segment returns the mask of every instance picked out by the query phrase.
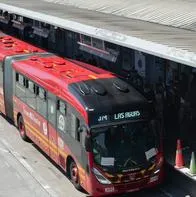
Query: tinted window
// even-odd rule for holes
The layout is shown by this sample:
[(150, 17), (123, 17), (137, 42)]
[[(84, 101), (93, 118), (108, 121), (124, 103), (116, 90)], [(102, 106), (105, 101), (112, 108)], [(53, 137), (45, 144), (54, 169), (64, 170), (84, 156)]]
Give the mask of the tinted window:
[(66, 113), (66, 106), (65, 102), (59, 100), (58, 103), (58, 109), (61, 113), (65, 115)]
[(87, 45), (91, 46), (91, 37), (90, 36), (82, 35), (81, 36), (81, 42)]
[(56, 124), (56, 99), (54, 95), (53, 97), (53, 95), (49, 93), (48, 96), (48, 120), (55, 128)]
[(32, 81), (28, 80), (27, 81), (27, 86), (30, 92), (31, 91), (33, 93), (35, 93), (35, 85)]
[(61, 133), (65, 133), (66, 131), (66, 125), (67, 121), (66, 112), (66, 103), (64, 101), (58, 100), (57, 105), (57, 128)]
[(36, 97), (35, 88), (35, 84), (31, 81), (30, 80), (26, 80), (26, 102), (29, 106), (35, 110), (36, 110)]
[(104, 50), (104, 41), (96, 38), (92, 38), (92, 46), (98, 49)]
[(25, 86), (25, 77), (23, 75), (19, 74), (18, 77), (18, 82), (21, 86)]
[(25, 93), (26, 91), (25, 84), (25, 80), (24, 76), (18, 73), (17, 72), (15, 78), (16, 82), (15, 85), (16, 85), (15, 89), (16, 93), (16, 96), (22, 100), (22, 101), (26, 102), (26, 97)]
[(46, 92), (43, 88), (39, 87), (37, 87), (37, 98), (36, 96), (37, 104), (37, 112), (39, 113), (46, 118), (47, 116), (47, 103), (46, 96)]
[(78, 131), (79, 125), (80, 127), (80, 122), (78, 118), (72, 113), (71, 113), (67, 115), (67, 122), (68, 120), (69, 124), (67, 124), (67, 133), (68, 131), (70, 135), (75, 139), (79, 141), (80, 141), (80, 133)]

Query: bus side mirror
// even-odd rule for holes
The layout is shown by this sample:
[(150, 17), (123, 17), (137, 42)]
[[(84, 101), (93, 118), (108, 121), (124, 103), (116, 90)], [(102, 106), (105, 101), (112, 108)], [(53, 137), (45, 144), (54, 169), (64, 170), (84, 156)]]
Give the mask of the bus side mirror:
[(87, 135), (85, 138), (85, 150), (88, 152), (92, 151), (91, 150), (91, 137)]

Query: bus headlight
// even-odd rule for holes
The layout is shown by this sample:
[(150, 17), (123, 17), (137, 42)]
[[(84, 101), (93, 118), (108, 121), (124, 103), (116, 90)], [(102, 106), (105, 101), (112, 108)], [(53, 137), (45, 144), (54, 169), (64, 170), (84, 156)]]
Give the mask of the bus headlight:
[(97, 180), (102, 184), (111, 184), (111, 182), (106, 178), (95, 168), (92, 169), (92, 170)]
[(159, 173), (161, 170), (163, 163), (163, 159), (164, 158), (160, 157), (157, 163), (153, 173), (155, 175), (159, 174)]
[(160, 171), (160, 169), (156, 169), (158, 170), (155, 170), (153, 174), (155, 175), (159, 173)]

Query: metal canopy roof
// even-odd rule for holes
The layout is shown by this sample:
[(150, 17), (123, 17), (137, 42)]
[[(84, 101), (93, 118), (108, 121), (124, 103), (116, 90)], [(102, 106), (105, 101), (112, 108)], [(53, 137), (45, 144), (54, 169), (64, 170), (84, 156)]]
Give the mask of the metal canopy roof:
[(121, 16), (129, 18), (142, 20), (170, 26), (192, 30), (196, 30), (196, 1), (194, 0), (138, 0), (99, 0), (98, 3), (96, 1), (88, 0), (41, 0), (47, 2), (52, 2), (58, 4), (75, 6), (76, 7), (95, 11), (114, 15)]
[[(187, 30), (166, 26), (123, 17), (82, 9), (77, 8), (72, 6), (68, 6), (56, 3), (51, 3), (39, 0), (0, 0), (0, 8), (7, 11), (18, 14), (54, 25), (63, 28), (73, 31), (85, 34), (124, 46), (148, 53), (154, 55), (192, 66), (196, 67), (196, 39), (195, 32)], [(60, 2), (59, 0), (54, 2)]]

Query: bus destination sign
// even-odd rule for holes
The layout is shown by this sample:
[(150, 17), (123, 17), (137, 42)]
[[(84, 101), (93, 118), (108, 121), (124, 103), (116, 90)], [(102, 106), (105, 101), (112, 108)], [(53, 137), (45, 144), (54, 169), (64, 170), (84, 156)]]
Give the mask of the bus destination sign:
[(117, 121), (130, 120), (140, 118), (141, 114), (141, 112), (137, 110), (137, 111), (122, 112), (113, 114), (112, 115), (106, 114), (100, 115), (97, 117), (97, 121), (98, 123), (102, 123), (112, 121)]

